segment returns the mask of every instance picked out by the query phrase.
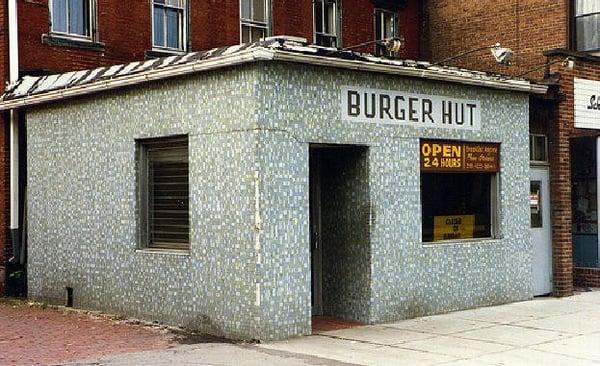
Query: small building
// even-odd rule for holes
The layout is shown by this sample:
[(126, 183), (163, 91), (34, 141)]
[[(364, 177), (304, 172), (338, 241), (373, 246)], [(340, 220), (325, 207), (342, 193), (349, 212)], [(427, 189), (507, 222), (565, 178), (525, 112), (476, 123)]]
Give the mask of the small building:
[(54, 76), (24, 78), (7, 90), (0, 103), (0, 109), (20, 109), (26, 131), (26, 218), (29, 296), (35, 299), (118, 313), (178, 325), (233, 338), (268, 340), (311, 334), (311, 318), (318, 315), (375, 323), (528, 299), (533, 296), (529, 180), (529, 96), (546, 93), (546, 87), (522, 80), (411, 61), (393, 60), (308, 45), (298, 40), (279, 38), (252, 44)]

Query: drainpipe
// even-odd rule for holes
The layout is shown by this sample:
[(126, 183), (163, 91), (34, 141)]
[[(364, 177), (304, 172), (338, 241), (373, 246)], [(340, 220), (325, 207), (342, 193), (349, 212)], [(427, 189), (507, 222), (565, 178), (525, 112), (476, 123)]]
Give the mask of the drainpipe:
[[(23, 259), (20, 255), (21, 250), (20, 246), (19, 225), (19, 123), (18, 112), (15, 108), (10, 111), (10, 228), (13, 246), (13, 258), (9, 259), (13, 263), (22, 263)], [(8, 0), (8, 20), (9, 52), (9, 82), (13, 83), (17, 81), (19, 77), (18, 23), (17, 20), (17, 0)]]

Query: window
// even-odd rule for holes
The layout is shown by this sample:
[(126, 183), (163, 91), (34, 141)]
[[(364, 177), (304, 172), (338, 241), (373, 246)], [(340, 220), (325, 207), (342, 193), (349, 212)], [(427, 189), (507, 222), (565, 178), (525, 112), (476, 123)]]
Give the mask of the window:
[(339, 24), (338, 11), (338, 3), (334, 0), (314, 0), (313, 9), (314, 25), (315, 35), (314, 40), (316, 45), (328, 47), (338, 47), (338, 38), (339, 40), (338, 31)]
[(577, 51), (596, 51), (600, 50), (600, 1), (594, 0), (575, 0), (574, 9), (575, 42)]
[(141, 246), (156, 249), (173, 249), (184, 250), (189, 249), (190, 241), (189, 236), (189, 163), (188, 136), (174, 136), (176, 137), (138, 140), (138, 162), (139, 176), (138, 180), (139, 194), (140, 219), (141, 227), (140, 232)]
[(50, 0), (51, 18), (51, 32), (54, 33), (77, 37), (92, 38), (92, 23), (94, 19), (93, 14), (94, 4), (92, 0)]
[[(395, 12), (388, 11), (383, 9), (375, 9), (375, 40), (382, 40), (398, 36), (397, 35), (397, 16)], [(395, 54), (386, 50), (385, 46), (376, 43), (375, 50), (375, 54), (379, 56), (387, 56), (391, 57)]]
[(258, 41), (268, 36), (269, 32), (269, 12), (270, 2), (267, 0), (241, 0), (240, 3), (241, 31), (241, 43), (250, 43)]
[(547, 145), (547, 139), (545, 135), (530, 134), (530, 160), (536, 162), (548, 162)]
[(185, 51), (186, 47), (187, 31), (186, 7), (185, 0), (153, 0), (153, 48)]
[(531, 180), (530, 183), (530, 215), (531, 219), (530, 222), (531, 228), (543, 228), (543, 219), (541, 203), (542, 203), (541, 188), (542, 182), (538, 180)]
[(422, 231), (422, 242), (431, 242), (483, 238), (492, 238), (496, 236), (497, 200), (497, 185), (499, 166), (499, 144), (457, 142), (453, 141), (421, 140), (421, 177)]

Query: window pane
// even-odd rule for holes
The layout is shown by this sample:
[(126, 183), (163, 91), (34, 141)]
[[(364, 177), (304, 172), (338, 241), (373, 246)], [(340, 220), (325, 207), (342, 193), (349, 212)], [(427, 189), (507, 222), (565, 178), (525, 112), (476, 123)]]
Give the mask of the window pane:
[(261, 39), (265, 38), (265, 32), (264, 28), (252, 27), (251, 36), (251, 41), (254, 42), (260, 41)]
[(382, 39), (386, 39), (394, 36), (395, 34), (395, 23), (393, 14), (389, 13), (385, 13), (384, 16), (384, 33)]
[(165, 0), (154, 0), (154, 3), (157, 4), (165, 4)]
[(541, 181), (530, 181), (530, 201), (531, 223), (531, 228), (539, 228), (543, 227), (542, 210), (541, 204), (542, 200), (541, 193)]
[(266, 22), (267, 17), (266, 15), (266, 11), (265, 0), (253, 0), (253, 7), (252, 20), (262, 22)]
[(314, 8), (315, 27), (315, 31), (318, 33), (323, 33), (323, 5), (321, 1), (315, 1)]
[(88, 0), (69, 0), (69, 33), (73, 34), (82, 35), (88, 35), (88, 18), (89, 14), (87, 10), (87, 6)]
[(422, 205), (422, 234), (424, 243), (439, 240), (478, 238), (491, 237), (492, 230), (491, 205), (491, 184), (492, 174), (486, 173), (421, 173)]
[(600, 1), (596, 0), (577, 0), (575, 6), (575, 14), (578, 15), (590, 14), (591, 13), (600, 12)]
[(546, 137), (544, 136), (530, 135), (530, 160), (535, 161), (547, 161), (547, 154)]
[(242, 43), (249, 43), (251, 42), (250, 37), (250, 27), (246, 26), (242, 26)]
[(380, 40), (384, 38), (382, 32), (382, 19), (383, 15), (381, 11), (377, 11), (376, 13), (375, 20), (375, 38), (376, 40)]
[(160, 7), (154, 7), (154, 46), (165, 47), (165, 31), (164, 27), (165, 13), (164, 9)]
[(587, 51), (600, 49), (600, 41), (599, 37), (600, 27), (600, 14), (596, 14), (579, 18), (576, 19), (577, 51)]
[(250, 4), (251, 0), (241, 0), (241, 18), (244, 19), (251, 19)]
[(167, 47), (181, 49), (180, 34), (180, 11), (173, 9), (166, 9), (166, 23), (167, 43)]
[(330, 2), (328, 3), (327, 3), (324, 10), (325, 10), (325, 28), (324, 32), (328, 34), (335, 34), (336, 25), (336, 21), (335, 16), (336, 18), (335, 4)]
[(67, 0), (52, 0), (52, 30), (56, 32), (61, 32), (65, 33), (68, 32), (67, 23)]

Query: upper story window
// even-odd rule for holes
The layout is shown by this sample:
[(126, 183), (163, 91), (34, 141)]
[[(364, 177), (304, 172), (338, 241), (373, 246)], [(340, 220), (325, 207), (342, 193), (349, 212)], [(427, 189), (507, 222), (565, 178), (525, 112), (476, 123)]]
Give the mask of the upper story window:
[(92, 38), (92, 25), (94, 18), (94, 4), (93, 0), (50, 0), (51, 18), (51, 32), (53, 33), (82, 38)]
[(153, 48), (184, 51), (186, 49), (187, 29), (187, 21), (186, 0), (153, 0)]
[(270, 0), (240, 0), (240, 7), (241, 29), (241, 43), (249, 43), (258, 41), (268, 36), (269, 32), (269, 14)]
[(338, 30), (340, 22), (338, 15), (338, 0), (314, 0), (313, 10), (315, 39), (314, 40), (316, 45), (328, 47), (337, 47), (339, 37)]
[(596, 51), (600, 50), (600, 1), (584, 0), (576, 0), (574, 6), (575, 17), (574, 21), (575, 25), (575, 29), (576, 47), (577, 51)]
[[(382, 9), (375, 9), (375, 40), (382, 40), (394, 37), (397, 37), (398, 33), (397, 26), (397, 16), (396, 12), (394, 12)], [(391, 52), (387, 51), (385, 47), (376, 43), (375, 54), (379, 56), (394, 56)]]

